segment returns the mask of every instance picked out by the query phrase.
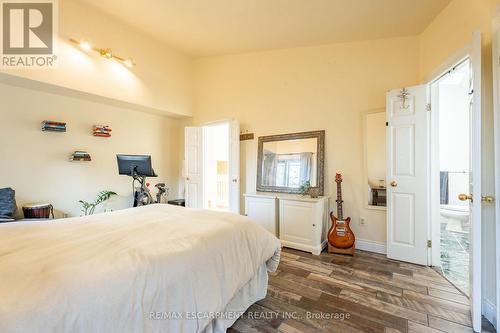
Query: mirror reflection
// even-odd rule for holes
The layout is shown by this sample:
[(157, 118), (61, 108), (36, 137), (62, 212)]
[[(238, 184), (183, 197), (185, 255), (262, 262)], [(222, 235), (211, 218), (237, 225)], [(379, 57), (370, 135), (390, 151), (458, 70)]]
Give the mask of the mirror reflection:
[(386, 113), (384, 111), (375, 113), (367, 114), (365, 120), (365, 128), (366, 162), (368, 189), (368, 205), (375, 206), (386, 206), (386, 124)]
[(295, 193), (315, 195), (323, 195), (324, 191), (324, 152), (325, 130), (316, 131), (273, 135), (259, 137), (258, 148), (257, 173), (256, 191), (288, 193)]
[(310, 138), (306, 139), (286, 140), (279, 141), (265, 142), (263, 146), (262, 177), (262, 186), (272, 186), (292, 188), (298, 188), (303, 185), (307, 184), (313, 187), (317, 186), (317, 147), (318, 145), (317, 138)]

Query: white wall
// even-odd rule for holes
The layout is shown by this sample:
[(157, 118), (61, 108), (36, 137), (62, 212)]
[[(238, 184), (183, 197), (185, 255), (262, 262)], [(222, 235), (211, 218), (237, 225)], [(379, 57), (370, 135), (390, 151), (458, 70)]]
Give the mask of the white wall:
[[(37, 202), (48, 202), (53, 204), (59, 217), (64, 213), (74, 216), (80, 216), (79, 199), (92, 201), (100, 190), (113, 190), (121, 196), (109, 205), (107, 209), (117, 209), (132, 206), (132, 186), (130, 177), (117, 175), (116, 153), (143, 154), (152, 154), (154, 168), (159, 177), (149, 179), (153, 186), (157, 182), (165, 182), (172, 191), (170, 198), (177, 197), (179, 175), (178, 152), (179, 120), (144, 113), (70, 97), (0, 84), (0, 121), (2, 129), (0, 133), (0, 187), (11, 187), (15, 189), (19, 206), (26, 203)], [(67, 121), (68, 132), (64, 133), (54, 133), (42, 132), (40, 124), (44, 120)], [(111, 138), (100, 138), (92, 136), (92, 127), (95, 123), (109, 125), (113, 129)], [(92, 162), (69, 162), (68, 158), (74, 150), (86, 150), (92, 155)]]

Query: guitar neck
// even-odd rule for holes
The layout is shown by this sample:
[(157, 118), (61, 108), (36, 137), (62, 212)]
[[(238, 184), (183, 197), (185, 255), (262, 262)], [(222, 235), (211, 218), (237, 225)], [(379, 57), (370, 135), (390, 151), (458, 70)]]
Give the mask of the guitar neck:
[(337, 183), (337, 219), (339, 220), (343, 220), (343, 211), (342, 202), (343, 204), (341, 188), (341, 183)]

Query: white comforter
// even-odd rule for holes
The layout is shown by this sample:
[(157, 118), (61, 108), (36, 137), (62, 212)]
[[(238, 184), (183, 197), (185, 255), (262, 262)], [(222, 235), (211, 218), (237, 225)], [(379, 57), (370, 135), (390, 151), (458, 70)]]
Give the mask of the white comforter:
[[(87, 217), (46, 222), (14, 223), (0, 225), (0, 332), (201, 332), (213, 318), (212, 312), (222, 311), (230, 300), (256, 273), (265, 261), (271, 271), (275, 269), (279, 260), (280, 243), (274, 236), (247, 218), (233, 214), (183, 208), (169, 205), (154, 205)], [(171, 314), (179, 319), (167, 319)]]

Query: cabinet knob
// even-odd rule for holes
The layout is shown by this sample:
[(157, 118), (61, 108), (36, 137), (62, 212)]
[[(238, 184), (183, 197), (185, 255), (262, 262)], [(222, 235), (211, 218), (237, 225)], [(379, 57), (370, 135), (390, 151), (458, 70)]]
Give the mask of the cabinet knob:
[(312, 224), (313, 227), (317, 225), (313, 224)]

